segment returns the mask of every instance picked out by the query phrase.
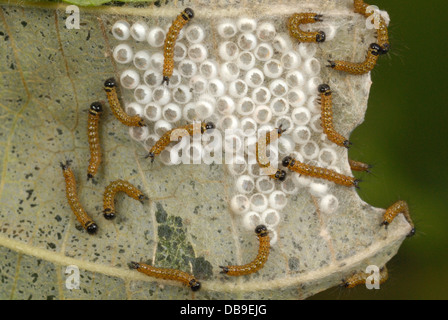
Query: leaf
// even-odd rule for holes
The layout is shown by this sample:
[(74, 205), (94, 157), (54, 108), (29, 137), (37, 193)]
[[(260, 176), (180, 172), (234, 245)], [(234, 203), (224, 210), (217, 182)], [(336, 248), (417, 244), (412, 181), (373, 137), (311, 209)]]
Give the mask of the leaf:
[(36, 0), (10, 0), (6, 3), (11, 4), (17, 4), (23, 6), (32, 6), (36, 4), (40, 6), (53, 3), (65, 3), (79, 6), (84, 7), (94, 7), (104, 5), (111, 5), (122, 6), (127, 3), (146, 4), (151, 4), (157, 2), (158, 4), (161, 0), (119, 0), (115, 1), (107, 0), (48, 0), (44, 1)]
[[(229, 202), (235, 191), (235, 179), (223, 165), (190, 165), (166, 166), (157, 160), (152, 166), (143, 157), (146, 151), (129, 137), (128, 130), (107, 110), (101, 120), (101, 141), (105, 157), (94, 184), (85, 180), (89, 154), (86, 129), (87, 109), (91, 102), (106, 99), (102, 86), (104, 80), (122, 70), (111, 58), (111, 49), (117, 44), (109, 30), (116, 19), (139, 20), (168, 24), (183, 7), (192, 3), (187, 2), (160, 8), (112, 7), (82, 10), (80, 30), (70, 30), (65, 27), (65, 7), (58, 4), (33, 5), (28, 7), (5, 5), (0, 6), (0, 97), (0, 153), (1, 157), (0, 186), (0, 280), (2, 284), (0, 299), (35, 299), (302, 299), (341, 283), (342, 278), (371, 264), (382, 266), (394, 256), (411, 227), (400, 214), (387, 229), (378, 227), (384, 210), (372, 207), (360, 199), (355, 190), (329, 184), (329, 191), (339, 199), (339, 209), (333, 214), (321, 213), (318, 198), (304, 188), (289, 198), (276, 231), (278, 236), (266, 265), (259, 273), (234, 279), (220, 274), (218, 265), (247, 263), (255, 256), (258, 244), (253, 232), (244, 228), (240, 217), (230, 211)], [(293, 10), (312, 10), (318, 8), (338, 28), (337, 39), (319, 45), (316, 55), (323, 66), (329, 57), (353, 60), (362, 59), (373, 35), (361, 25), (364, 20), (351, 12), (351, 1), (314, 1), (296, 1)], [(352, 77), (323, 68), (319, 77), (334, 84), (337, 125), (342, 132), (350, 132), (363, 121), (371, 83), (370, 76)], [(213, 4), (200, 8), (196, 21), (212, 27), (216, 19), (228, 15), (251, 14), (270, 17), (282, 30), (292, 2), (261, 1), (240, 11), (235, 3), (228, 12), (225, 4)], [(59, 163), (68, 159), (72, 160), (81, 202), (100, 227), (99, 234), (92, 236), (75, 228), (76, 222), (65, 197), (65, 186)], [(177, 283), (153, 279), (128, 268), (129, 261), (149, 261), (159, 267), (176, 268), (193, 273), (203, 282), (202, 290), (194, 294)], [(102, 216), (102, 193), (108, 182), (119, 178), (126, 179), (141, 188), (151, 199), (143, 205), (122, 195), (117, 199), (117, 220), (107, 221)], [(80, 269), (80, 289), (66, 289), (71, 273), (64, 273), (71, 264)], [(345, 150), (338, 150), (340, 170), (351, 175)], [(216, 49), (218, 38), (214, 34), (209, 40)]]

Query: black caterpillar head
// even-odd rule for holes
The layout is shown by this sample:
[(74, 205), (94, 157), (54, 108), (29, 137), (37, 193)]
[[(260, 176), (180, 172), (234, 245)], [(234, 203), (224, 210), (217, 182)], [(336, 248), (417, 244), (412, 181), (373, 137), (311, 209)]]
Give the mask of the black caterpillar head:
[(268, 235), (268, 231), (266, 226), (264, 225), (258, 225), (255, 229), (255, 233), (258, 235), (263, 237), (264, 236)]
[(116, 85), (116, 80), (114, 78), (110, 78), (106, 80), (104, 84), (105, 87), (108, 88), (114, 88)]
[(377, 43), (373, 43), (371, 44), (370, 45), (370, 50), (371, 54), (375, 55), (376, 56), (380, 55), (381, 53), (382, 55), (383, 50)]
[(183, 12), (188, 19), (185, 20), (188, 20), (194, 18), (194, 11), (190, 8), (186, 8)]
[(294, 161), (292, 157), (290, 156), (286, 156), (282, 161), (282, 165), (286, 167), (287, 167), (294, 164)]
[(192, 279), (189, 283), (189, 287), (190, 287), (192, 291), (198, 291), (201, 287), (201, 285), (199, 281), (195, 279)]
[(215, 127), (214, 123), (210, 122), (206, 123), (206, 127), (205, 125), (206, 130), (210, 130), (215, 128)]
[(275, 178), (282, 182), (286, 179), (286, 172), (283, 170), (277, 170), (277, 172), (275, 174)]
[(92, 111), (94, 113), (101, 113), (103, 111), (102, 106), (103, 105), (99, 102), (93, 102), (90, 106), (90, 111)]
[(98, 226), (94, 223), (92, 223), (86, 227), (87, 232), (92, 235), (96, 233), (98, 229)]
[(331, 94), (331, 89), (329, 85), (327, 84), (320, 84), (318, 87), (318, 92), (327, 95)]
[(321, 31), (319, 31), (316, 36), (316, 42), (320, 43), (325, 41), (326, 37), (326, 36), (325, 32)]

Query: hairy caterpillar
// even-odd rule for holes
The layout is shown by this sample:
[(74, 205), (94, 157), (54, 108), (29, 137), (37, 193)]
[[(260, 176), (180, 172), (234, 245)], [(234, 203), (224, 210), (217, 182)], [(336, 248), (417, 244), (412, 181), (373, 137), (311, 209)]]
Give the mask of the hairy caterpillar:
[(178, 36), (181, 30), (186, 24), (190, 20), (194, 17), (194, 11), (190, 8), (186, 8), (177, 16), (170, 27), (165, 39), (164, 48), (164, 54), (163, 77), (162, 84), (169, 84), (169, 79), (173, 73), (174, 63), (174, 47)]
[[(372, 275), (371, 274), (364, 272), (361, 272), (357, 273), (352, 275), (352, 276), (345, 280), (343, 280), (343, 284), (340, 286), (342, 286), (346, 288), (353, 288), (357, 286), (362, 284), (366, 284), (367, 278)], [(379, 284), (382, 284), (387, 281), (388, 277), (388, 271), (385, 265), (380, 270), (380, 275)]]
[(336, 131), (333, 126), (332, 96), (332, 92), (328, 84), (322, 84), (318, 86), (318, 90), (320, 94), (321, 104), (321, 125), (325, 134), (326, 134), (328, 139), (337, 145), (349, 148), (351, 144), (351, 142), (343, 136)]
[(114, 115), (119, 121), (125, 125), (130, 126), (137, 126), (139, 127), (146, 126), (143, 119), (139, 115), (129, 116), (123, 109), (119, 101), (117, 94), (116, 86), (117, 86), (116, 82), (114, 78), (110, 78), (105, 81), (104, 85), (104, 89), (107, 95), (110, 107)]
[(322, 16), (315, 13), (295, 13), (289, 18), (287, 26), (289, 31), (290, 35), (295, 38), (300, 42), (324, 42), (326, 38), (326, 34), (322, 31), (314, 32), (308, 32), (301, 30), (299, 26), (303, 24), (313, 23), (323, 21)]
[[(380, 21), (379, 22), (377, 32), (377, 42), (381, 49), (380, 54), (386, 54), (390, 50), (390, 46), (387, 26), (385, 21), (383, 17), (379, 16)], [(368, 10), (369, 4), (365, 4), (363, 0), (354, 0), (354, 12), (361, 14), (367, 18), (376, 13), (372, 12), (367, 12)]]
[(415, 227), (410, 215), (408, 204), (405, 201), (401, 200), (393, 204), (389, 207), (386, 210), (386, 211), (383, 216), (383, 220), (380, 226), (384, 226), (383, 225), (387, 228), (387, 227), (394, 219), (399, 213), (402, 213), (406, 219), (412, 227), (412, 228), (408, 236), (413, 236), (415, 233)]
[(222, 269), (221, 273), (224, 273), (230, 276), (238, 276), (250, 274), (256, 272), (262, 268), (266, 262), (268, 258), (270, 249), (270, 238), (269, 233), (265, 225), (260, 225), (255, 228), (255, 232), (259, 240), (259, 250), (257, 255), (255, 259), (251, 262), (247, 264), (240, 266), (220, 266)]
[[(256, 146), (256, 158), (257, 162), (261, 168), (266, 168), (270, 167), (269, 160), (266, 155), (266, 147), (272, 142), (278, 139), (285, 130), (283, 130), (280, 124), (279, 128), (268, 133), (266, 133), (266, 140), (264, 144), (262, 140), (261, 141), (262, 137), (257, 141)], [(284, 181), (286, 177), (286, 171), (278, 169), (274, 174), (269, 175), (270, 178), (281, 180), (279, 181)], [(270, 138), (272, 134), (272, 139)]]
[(152, 277), (168, 280), (173, 280), (181, 282), (187, 286), (191, 288), (192, 291), (198, 291), (202, 285), (200, 283), (194, 276), (182, 271), (176, 269), (160, 268), (154, 267), (150, 265), (143, 263), (132, 262), (128, 265), (131, 269), (135, 269), (140, 272)]
[(70, 165), (71, 161), (69, 160), (65, 163), (60, 163), (63, 173), (66, 185), (66, 197), (71, 208), (77, 219), (85, 230), (90, 234), (94, 234), (97, 232), (98, 228), (97, 224), (89, 217), (84, 209), (80, 203), (77, 193), (76, 182), (73, 171), (71, 170)]
[[(176, 130), (186, 130), (191, 137), (197, 132), (199, 127), (197, 123), (193, 123), (188, 125), (170, 130), (165, 133), (154, 145), (150, 150), (148, 154), (145, 158), (150, 158), (153, 163), (155, 156), (159, 155), (169, 144), (172, 140), (171, 139), (171, 134)], [(211, 122), (201, 122), (200, 127), (200, 133), (202, 134), (209, 130), (214, 129), (215, 125)]]
[(99, 127), (98, 129), (99, 119), (103, 110), (101, 102), (95, 102), (91, 104), (88, 117), (88, 139), (90, 151), (90, 157), (87, 176), (87, 180), (93, 178), (97, 172), (99, 166), (101, 162), (101, 150), (99, 140)]
[(286, 156), (282, 161), (283, 166), (287, 167), (291, 170), (304, 175), (328, 180), (336, 183), (336, 184), (345, 186), (349, 187), (354, 186), (359, 189), (359, 182), (361, 181), (353, 177), (346, 176), (338, 173), (332, 170), (314, 166), (302, 163), (296, 160), (289, 156)]
[(104, 209), (103, 214), (106, 219), (111, 219), (115, 218), (115, 206), (114, 202), (116, 193), (119, 192), (124, 192), (130, 197), (143, 203), (143, 201), (149, 198), (143, 194), (140, 190), (130, 183), (124, 180), (117, 180), (112, 182), (106, 187), (103, 198), (103, 205)]
[(372, 168), (372, 165), (364, 163), (359, 161), (348, 159), (350, 167), (353, 171), (361, 171), (370, 173), (370, 169)]
[(372, 43), (369, 47), (366, 59), (360, 63), (356, 63), (338, 60), (334, 61), (328, 60), (329, 64), (327, 67), (331, 67), (335, 70), (341, 71), (356, 75), (361, 75), (369, 72), (375, 67), (378, 57), (381, 53), (381, 47), (376, 43)]

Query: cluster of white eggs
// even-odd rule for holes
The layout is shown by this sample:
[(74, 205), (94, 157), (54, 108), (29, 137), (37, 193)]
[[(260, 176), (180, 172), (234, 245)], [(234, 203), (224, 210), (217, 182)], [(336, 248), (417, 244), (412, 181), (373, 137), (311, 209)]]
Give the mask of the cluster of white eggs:
[[(272, 245), (277, 239), (276, 227), (282, 219), (281, 211), (287, 204), (288, 197), (297, 193), (304, 187), (319, 200), (320, 211), (332, 214), (338, 207), (338, 199), (328, 191), (330, 183), (316, 179), (308, 178), (287, 170), (287, 179), (282, 182), (261, 174), (258, 163), (248, 163), (247, 158), (254, 149), (258, 134), (273, 130), (281, 125), (286, 130), (279, 139), (276, 147), (272, 146), (270, 151), (278, 155), (280, 168), (282, 158), (289, 155), (300, 161), (341, 172), (336, 166), (338, 159), (337, 148), (326, 139), (320, 124), (320, 107), (317, 102), (318, 95), (317, 88), (322, 82), (320, 76), (321, 64), (315, 57), (317, 44), (296, 43), (286, 32), (278, 32), (274, 22), (243, 17), (236, 19), (225, 19), (218, 22), (216, 29), (194, 19), (183, 28), (175, 44), (174, 55), (175, 68), (168, 84), (162, 85), (163, 51), (164, 40), (170, 25), (149, 27), (145, 22), (136, 22), (131, 25), (122, 19), (112, 26), (112, 34), (120, 43), (114, 47), (113, 57), (120, 66), (120, 82), (122, 90), (133, 90), (133, 101), (124, 104), (127, 114), (140, 114), (147, 122), (149, 126), (130, 128), (130, 136), (149, 150), (166, 131), (194, 121), (210, 121), (216, 124), (216, 129), (223, 133), (233, 130), (234, 134), (223, 137), (223, 144), (231, 144), (225, 151), (237, 154), (233, 163), (225, 163), (230, 173), (235, 176), (235, 193), (229, 204), (233, 212), (241, 217), (242, 224), (251, 231), (259, 224), (265, 224), (272, 233)], [(179, 163), (172, 159), (178, 157), (178, 149), (167, 147), (158, 158), (166, 165)], [(191, 147), (200, 158), (206, 155), (202, 143), (192, 143)], [(334, 29), (327, 25), (327, 41), (334, 37)]]

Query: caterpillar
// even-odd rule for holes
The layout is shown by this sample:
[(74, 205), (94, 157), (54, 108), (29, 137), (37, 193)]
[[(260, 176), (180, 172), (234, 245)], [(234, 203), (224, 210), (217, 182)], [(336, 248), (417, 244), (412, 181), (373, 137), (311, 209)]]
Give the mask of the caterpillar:
[(314, 32), (309, 32), (303, 31), (298, 27), (302, 24), (305, 24), (318, 22), (323, 21), (321, 15), (314, 13), (295, 13), (288, 19), (287, 27), (291, 36), (295, 38), (300, 42), (318, 42), (316, 43), (324, 42), (326, 38), (326, 34), (322, 31)]
[[(280, 124), (279, 128), (268, 133), (266, 133), (266, 139), (265, 143), (262, 143), (261, 138), (257, 141), (256, 146), (256, 158), (257, 162), (261, 168), (266, 168), (270, 167), (269, 159), (266, 156), (266, 147), (272, 142), (278, 139), (285, 130), (283, 130)], [(280, 181), (284, 181), (286, 177), (286, 171), (278, 169), (274, 174), (268, 176), (272, 178)], [(272, 134), (272, 139), (270, 138)]]
[(224, 273), (230, 276), (238, 276), (250, 274), (256, 272), (262, 268), (266, 262), (268, 258), (270, 249), (270, 238), (269, 233), (265, 225), (260, 225), (255, 228), (255, 232), (258, 238), (259, 242), (259, 248), (258, 253), (255, 259), (251, 262), (247, 264), (240, 266), (218, 266), (222, 269), (221, 273)]
[[(367, 278), (372, 275), (371, 274), (364, 272), (361, 272), (354, 274), (347, 279), (343, 281), (342, 286), (346, 288), (353, 288), (357, 286), (362, 284), (366, 284)], [(388, 271), (385, 265), (380, 270), (379, 277), (380, 275), (379, 284), (382, 284), (386, 282), (388, 278)]]
[[(198, 132), (198, 123), (194, 123), (188, 125), (170, 130), (165, 133), (154, 145), (150, 150), (148, 154), (145, 158), (151, 158), (151, 162), (153, 162), (155, 157), (161, 153), (168, 145), (171, 141), (171, 134), (176, 130), (186, 130), (191, 137)], [(200, 127), (200, 133), (203, 134), (208, 130), (211, 130), (215, 128), (215, 125), (211, 122), (201, 122)]]
[(320, 93), (321, 105), (321, 125), (325, 134), (329, 140), (338, 145), (344, 147), (349, 148), (352, 143), (347, 139), (336, 131), (333, 126), (332, 96), (332, 92), (329, 85), (325, 84), (318, 85), (318, 92)]
[(377, 30), (377, 42), (378, 44), (381, 48), (380, 54), (384, 54), (388, 53), (390, 49), (390, 45), (389, 40), (388, 31), (386, 23), (382, 17), (380, 17), (379, 27)]
[(182, 271), (176, 269), (160, 268), (154, 267), (150, 265), (143, 263), (132, 262), (128, 265), (131, 269), (135, 269), (140, 272), (152, 277), (168, 280), (173, 280), (178, 281), (184, 284), (189, 287), (193, 291), (198, 291), (201, 286), (200, 282), (192, 275)]
[(129, 182), (122, 180), (115, 180), (108, 185), (105, 190), (103, 198), (103, 205), (104, 209), (103, 214), (106, 219), (111, 219), (115, 218), (115, 206), (114, 202), (116, 193), (119, 192), (124, 192), (130, 197), (143, 203), (143, 200), (149, 199), (142, 192)]
[(355, 171), (361, 171), (370, 173), (370, 169), (372, 168), (372, 165), (364, 163), (359, 161), (348, 159), (349, 163), (351, 169)]
[(310, 165), (302, 163), (299, 161), (294, 159), (290, 156), (286, 156), (282, 161), (282, 165), (289, 168), (291, 170), (304, 175), (328, 180), (334, 182), (339, 185), (350, 187), (354, 186), (359, 189), (359, 184), (360, 180), (353, 177), (346, 176), (338, 173), (332, 170)]
[(408, 233), (408, 237), (413, 236), (415, 233), (415, 227), (410, 215), (408, 204), (405, 201), (401, 200), (393, 204), (389, 207), (386, 210), (383, 216), (383, 220), (380, 226), (385, 226), (386, 229), (389, 224), (390, 224), (399, 213), (402, 213), (412, 228), (409, 234)]
[[(377, 32), (377, 42), (381, 49), (380, 54), (386, 54), (390, 50), (390, 46), (387, 26), (385, 21), (383, 17), (379, 16), (380, 21), (379, 22)], [(367, 12), (367, 8), (369, 7), (369, 4), (365, 4), (363, 0), (354, 0), (354, 12), (364, 15), (367, 18), (371, 16), (375, 12)]]
[(136, 126), (141, 127), (146, 126), (143, 119), (139, 115), (129, 116), (122, 108), (117, 95), (117, 84), (114, 78), (110, 78), (105, 81), (104, 85), (104, 89), (106, 93), (110, 107), (115, 117), (122, 123), (127, 126)]
[(194, 11), (190, 8), (186, 8), (177, 16), (170, 27), (165, 39), (164, 48), (164, 56), (163, 73), (163, 77), (162, 84), (166, 83), (168, 86), (169, 80), (173, 72), (174, 64), (174, 47), (178, 36), (181, 30), (186, 24), (190, 20), (194, 17)]
[(101, 102), (93, 102), (90, 107), (89, 111), (88, 120), (88, 139), (90, 151), (90, 157), (87, 176), (87, 180), (93, 178), (97, 172), (99, 166), (101, 162), (101, 150), (99, 142), (99, 130), (98, 126), (99, 120), (103, 110)]
[(97, 224), (89, 217), (80, 202), (77, 193), (76, 182), (74, 174), (70, 167), (71, 161), (67, 160), (65, 164), (61, 162), (60, 165), (62, 169), (65, 180), (66, 186), (66, 197), (71, 208), (77, 219), (85, 230), (90, 234), (94, 234), (97, 232), (98, 228)]
[(360, 63), (356, 63), (338, 60), (334, 61), (328, 60), (329, 64), (327, 67), (331, 67), (335, 70), (341, 71), (356, 75), (361, 75), (369, 72), (375, 67), (378, 57), (381, 53), (381, 47), (376, 43), (370, 44), (366, 59)]

